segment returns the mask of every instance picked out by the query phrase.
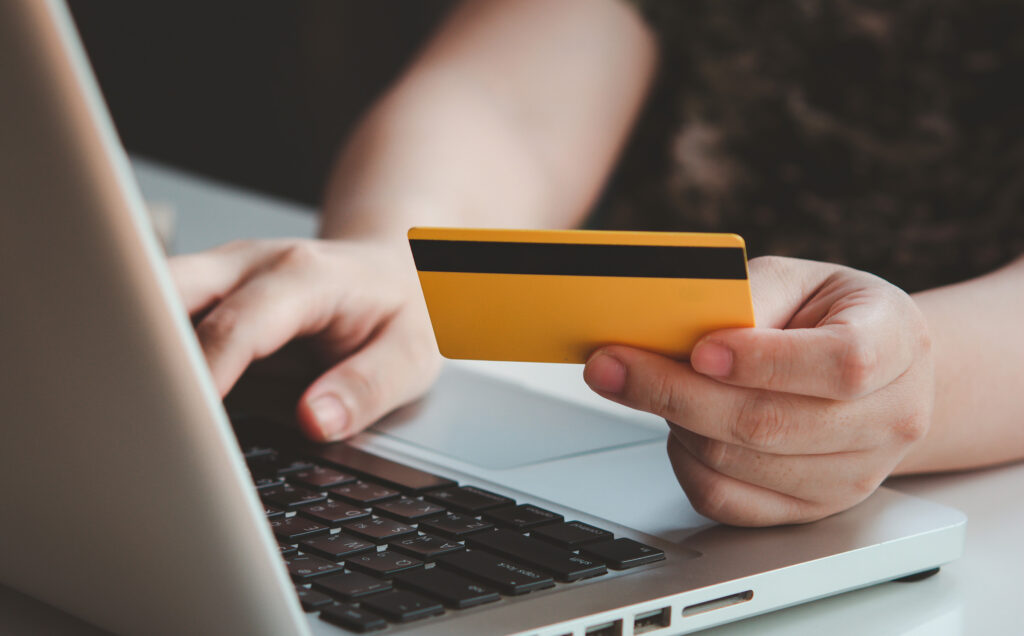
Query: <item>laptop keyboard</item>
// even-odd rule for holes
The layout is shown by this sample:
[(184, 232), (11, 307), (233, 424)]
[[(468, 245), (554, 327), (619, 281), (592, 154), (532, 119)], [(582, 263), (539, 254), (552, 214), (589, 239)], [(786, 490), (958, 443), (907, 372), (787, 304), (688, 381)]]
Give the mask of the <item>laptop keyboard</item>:
[(499, 601), (504, 596), (517, 596), (625, 569), (643, 566), (666, 558), (662, 551), (578, 520), (565, 520), (561, 514), (367, 453), (343, 444), (323, 447), (322, 455), (312, 459), (289, 456), (265, 444), (246, 444), (242, 449), (303, 609), (352, 632), (372, 631)]

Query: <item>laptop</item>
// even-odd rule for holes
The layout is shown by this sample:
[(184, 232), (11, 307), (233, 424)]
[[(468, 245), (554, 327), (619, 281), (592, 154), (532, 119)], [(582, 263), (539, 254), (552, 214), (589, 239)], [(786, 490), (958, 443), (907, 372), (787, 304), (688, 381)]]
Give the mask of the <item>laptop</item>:
[(113, 632), (145, 634), (337, 634), (378, 630), (386, 634), (461, 634), (612, 635), (685, 633), (893, 579), (923, 576), (961, 555), (966, 519), (955, 510), (881, 488), (862, 505), (814, 524), (746, 530), (718, 525), (693, 512), (667, 467), (664, 430), (565, 401), (450, 364), (431, 393), (348, 442), (323, 446), (308, 443), (273, 417), (276, 379), (239, 394), (232, 418), (215, 389), (143, 208), (143, 203), (67, 10), (59, 0), (0, 2), (0, 350), (5, 371), (0, 388), (0, 475), (6, 487), (0, 530), (0, 582)]

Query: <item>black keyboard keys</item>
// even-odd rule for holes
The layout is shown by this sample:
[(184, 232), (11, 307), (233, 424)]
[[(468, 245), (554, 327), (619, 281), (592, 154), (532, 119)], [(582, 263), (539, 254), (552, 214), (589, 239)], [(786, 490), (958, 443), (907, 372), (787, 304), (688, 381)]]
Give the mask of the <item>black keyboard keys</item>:
[(470, 486), (448, 488), (428, 493), (425, 497), (446, 507), (473, 514), (478, 514), (483, 511), (492, 508), (516, 504), (512, 499), (485, 490)]
[(393, 489), (374, 483), (361, 481), (358, 481), (332, 488), (329, 491), (333, 498), (339, 498), (355, 505), (368, 506), (377, 502), (397, 497), (400, 493)]
[(532, 530), (530, 535), (563, 548), (573, 550), (579, 548), (583, 545), (614, 538), (612, 533), (579, 521), (569, 521), (571, 522), (543, 526)]
[(379, 514), (389, 516), (405, 522), (415, 522), (420, 519), (444, 512), (444, 508), (431, 502), (403, 496), (376, 504), (373, 511)]
[(347, 557), (376, 549), (376, 544), (342, 533), (337, 534), (319, 535), (300, 542), (303, 551), (318, 555), (334, 561), (343, 560)]
[(321, 608), (334, 602), (332, 598), (316, 590), (309, 589), (302, 587), (298, 587), (296, 591), (303, 609), (307, 612), (316, 612)]
[(568, 582), (605, 574), (607, 570), (604, 565), (597, 561), (551, 545), (510, 530), (497, 530), (492, 532), (476, 534), (466, 539), (468, 544), (523, 563), (531, 565), (551, 573), (559, 580)]
[(377, 576), (390, 576), (406, 570), (423, 567), (423, 561), (391, 550), (368, 552), (349, 557), (346, 561), (346, 565), (349, 569), (362, 571)]
[(370, 477), (380, 482), (404, 491), (418, 493), (429, 490), (457, 485), (454, 481), (368, 453), (345, 444), (333, 444), (323, 447), (317, 454), (321, 458), (343, 470), (350, 470)]
[(360, 633), (381, 629), (388, 627), (385, 619), (371, 612), (347, 603), (337, 603), (323, 608), (320, 614), (321, 619), (349, 630)]
[(315, 577), (343, 571), (342, 566), (317, 556), (302, 554), (288, 556), (284, 560), (292, 579), (301, 582), (311, 579)]
[(284, 516), (285, 512), (277, 508), (264, 503), (264, 508), (265, 514), (268, 519), (271, 519)]
[(326, 499), (326, 495), (321, 492), (312, 491), (304, 488), (291, 486), (286, 484), (278, 487), (269, 488), (261, 490), (259, 494), (263, 501), (274, 505), (280, 508), (292, 508), (298, 506), (312, 503)]
[(554, 582), (551, 577), (519, 564), (478, 550), (456, 552), (438, 557), (437, 561), (439, 565), (496, 587), (502, 594), (517, 595), (554, 586)]
[(392, 585), (390, 580), (375, 578), (360, 572), (347, 572), (339, 574), (335, 574), (313, 579), (313, 588), (326, 593), (334, 597), (348, 600), (391, 589)]
[(294, 543), (297, 539), (317, 534), (325, 533), (329, 532), (329, 527), (312, 520), (297, 516), (285, 518), (278, 518), (270, 520), (273, 531), (281, 543)]
[(397, 521), (385, 518), (372, 518), (364, 519), (348, 523), (343, 526), (344, 532), (378, 543), (386, 543), (397, 538), (415, 534), (417, 529)]
[(621, 570), (662, 560), (666, 557), (664, 552), (655, 548), (627, 538), (620, 538), (586, 545), (580, 549), (580, 554), (585, 556), (592, 557), (605, 562), (613, 569)]
[(332, 501), (323, 501), (299, 507), (298, 514), (325, 524), (336, 526), (346, 521), (367, 517), (371, 514), (362, 508), (356, 507), (344, 502)]
[(431, 599), (410, 591), (398, 590), (388, 592), (371, 596), (361, 601), (361, 605), (381, 614), (393, 621), (400, 622), (405, 622), (445, 613), (442, 605)]
[(435, 598), (451, 608), (463, 609), (499, 600), (500, 596), (494, 589), (450, 571), (435, 567), (431, 569), (419, 569), (401, 573), (395, 577), (396, 584)]
[(289, 481), (314, 490), (319, 490), (355, 481), (355, 477), (349, 474), (330, 468), (315, 466), (310, 469), (299, 471), (289, 475)]
[(391, 541), (389, 544), (392, 549), (409, 554), (426, 561), (430, 561), (440, 555), (464, 549), (463, 545), (457, 541), (449, 540), (424, 534)]
[(483, 512), (483, 518), (505, 527), (520, 531), (526, 531), (542, 525), (563, 521), (563, 516), (559, 514), (528, 504), (499, 508)]
[(463, 538), (472, 533), (493, 528), (493, 524), (487, 521), (483, 521), (463, 513), (448, 512), (442, 515), (423, 520), (419, 524), (420, 530), (433, 533), (452, 538)]

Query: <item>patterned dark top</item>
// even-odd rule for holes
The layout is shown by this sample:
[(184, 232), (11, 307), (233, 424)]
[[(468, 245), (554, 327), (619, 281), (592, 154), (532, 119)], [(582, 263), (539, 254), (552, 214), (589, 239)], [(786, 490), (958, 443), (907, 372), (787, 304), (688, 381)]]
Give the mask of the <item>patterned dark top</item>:
[(929, 0), (900, 2), (857, 0), (691, 0), (637, 2), (659, 36), (662, 53), (659, 79), (607, 199), (601, 226), (738, 232), (747, 239), (750, 255), (780, 254), (848, 264), (877, 274), (910, 291), (958, 281), (989, 271), (1024, 253), (1024, 4), (1013, 0)]

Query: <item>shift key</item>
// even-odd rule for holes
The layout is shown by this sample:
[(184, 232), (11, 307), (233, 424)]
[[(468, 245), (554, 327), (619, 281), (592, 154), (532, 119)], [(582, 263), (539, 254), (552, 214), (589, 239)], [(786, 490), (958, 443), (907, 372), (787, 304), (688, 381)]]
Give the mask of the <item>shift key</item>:
[(490, 584), (506, 595), (517, 595), (554, 586), (554, 581), (551, 577), (517, 563), (476, 550), (448, 554), (437, 558), (438, 565), (470, 577)]

